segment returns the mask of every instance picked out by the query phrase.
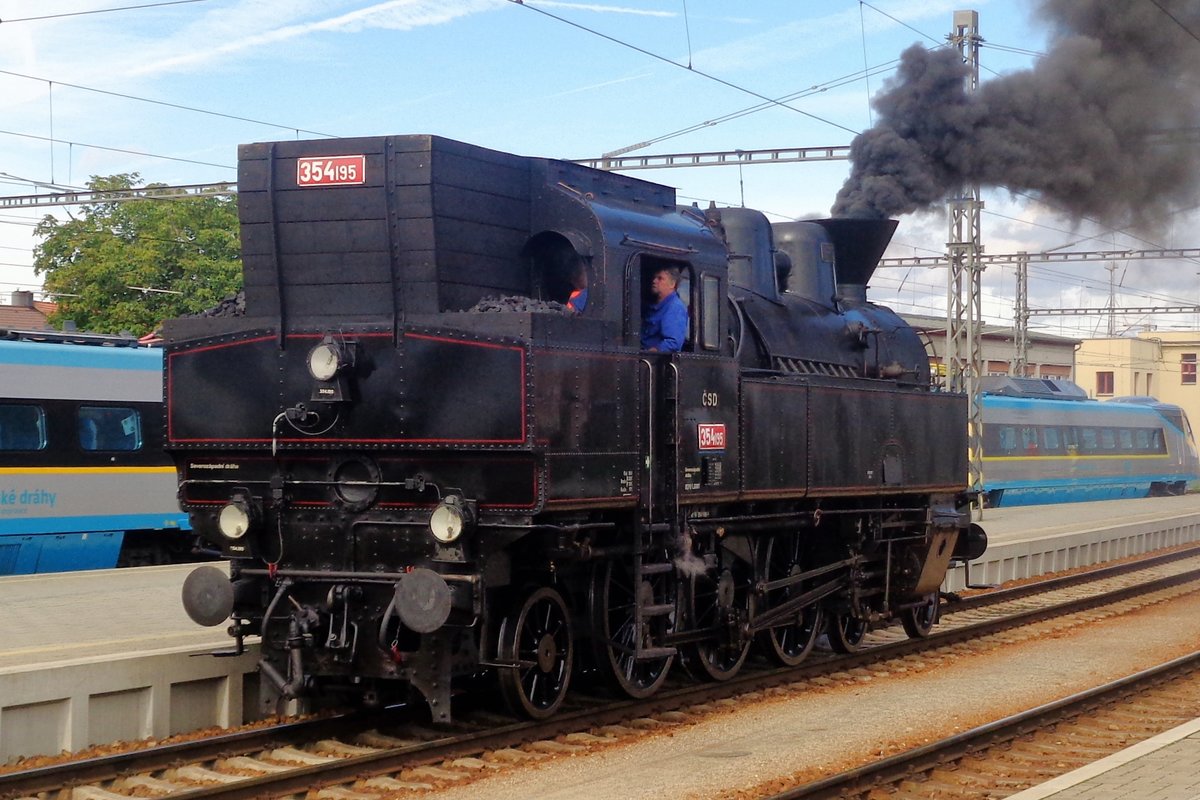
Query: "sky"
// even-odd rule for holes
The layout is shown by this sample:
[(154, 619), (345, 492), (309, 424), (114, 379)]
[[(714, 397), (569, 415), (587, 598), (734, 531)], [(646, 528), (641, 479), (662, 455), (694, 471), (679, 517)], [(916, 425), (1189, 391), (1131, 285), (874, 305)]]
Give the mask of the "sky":
[[(1051, 38), (1029, 0), (872, 0), (627, 0), (583, 2), (568, 0), (232, 0), (0, 0), (0, 199), (86, 185), (91, 176), (137, 172), (146, 183), (197, 184), (236, 180), (236, 145), (250, 142), (386, 134), (436, 134), (521, 155), (582, 159), (650, 142), (633, 153), (652, 154), (844, 145), (876, 121), (870, 100), (893, 74), (901, 52), (911, 45), (944, 46), (956, 7), (976, 9), (981, 23), (981, 83), (1035, 67)], [(846, 161), (638, 171), (631, 175), (676, 187), (681, 202), (758, 207), (774, 220), (826, 216), (850, 168)], [(982, 231), (985, 253), (1200, 247), (1200, 227), (1190, 210), (1170, 216), (1152, 234), (1134, 236), (1070, 217), (1005, 190), (985, 187)], [(1112, 290), (1118, 307), (1200, 303), (1200, 261), (1128, 261), (1030, 266), (1031, 308), (1104, 307)], [(33, 270), (34, 224), (46, 214), (65, 217), (75, 208), (25, 209), (0, 206), (0, 298), (17, 289), (41, 289)], [(946, 281), (944, 269), (881, 267), (872, 281), (870, 297), (903, 312), (945, 315)], [(905, 214), (887, 256), (934, 256), (944, 252), (948, 234), (945, 213)], [(985, 319), (1011, 325), (1015, 280), (1013, 267), (992, 266), (983, 275)], [(1104, 336), (1108, 315), (1084, 317), (1033, 317), (1033, 330), (1072, 336)], [(1146, 328), (1200, 330), (1200, 315), (1118, 315), (1113, 318), (1118, 335)], [(787, 95), (787, 104), (763, 103)]]

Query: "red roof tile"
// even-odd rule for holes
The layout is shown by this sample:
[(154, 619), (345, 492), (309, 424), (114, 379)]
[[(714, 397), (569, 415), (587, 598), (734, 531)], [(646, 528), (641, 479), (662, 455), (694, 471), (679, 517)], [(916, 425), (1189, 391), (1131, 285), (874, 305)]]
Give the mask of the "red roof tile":
[(50, 328), (46, 315), (39, 310), (29, 308), (0, 305), (0, 329), (41, 330)]

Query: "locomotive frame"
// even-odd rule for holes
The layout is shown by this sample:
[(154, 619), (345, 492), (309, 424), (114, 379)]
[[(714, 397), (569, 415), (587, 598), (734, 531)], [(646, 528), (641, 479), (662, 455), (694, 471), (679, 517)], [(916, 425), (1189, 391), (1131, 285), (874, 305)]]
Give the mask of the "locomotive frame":
[[(587, 667), (628, 697), (652, 695), (676, 661), (702, 680), (736, 675), (756, 640), (780, 664), (798, 664), (824, 631), (834, 649), (853, 650), (872, 626), (900, 620), (912, 636), (926, 635), (937, 619), (940, 585), (952, 560), (979, 557), (986, 540), (969, 524), (964, 396), (931, 390), (925, 351), (915, 333), (891, 311), (866, 301), (865, 286), (896, 224), (889, 221), (831, 220), (775, 225), (751, 210), (679, 208), (671, 188), (550, 159), (520, 157), (428, 135), (245, 145), (239, 151), (239, 210), (242, 226), (246, 314), (173, 320), (166, 327), (167, 437), (193, 527), (232, 558), (230, 577), (202, 567), (184, 585), (184, 603), (195, 621), (216, 625), (231, 617), (233, 637), (262, 636), (264, 702), (344, 696), (375, 703), (407, 691), (426, 700), (436, 721), (449, 720), (452, 694), (462, 678), (490, 671), (514, 712), (545, 717), (561, 706), (575, 672)], [(638, 347), (643, 299), (651, 276), (664, 266), (681, 268), (691, 330), (683, 353), (647, 353)], [(582, 262), (590, 279), (585, 313), (566, 310), (570, 272)]]

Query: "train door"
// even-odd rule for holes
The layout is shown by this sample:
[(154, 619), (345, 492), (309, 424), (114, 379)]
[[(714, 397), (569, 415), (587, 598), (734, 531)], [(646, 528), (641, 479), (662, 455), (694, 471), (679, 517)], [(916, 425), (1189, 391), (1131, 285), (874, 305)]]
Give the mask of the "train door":
[[(626, 290), (625, 337), (627, 342), (639, 348), (639, 394), (642, 399), (642, 431), (643, 467), (640, 479), (640, 493), (645, 521), (651, 524), (672, 523), (677, 517), (677, 483), (676, 479), (679, 370), (673, 353), (649, 350), (646, 338), (645, 318), (648, 311), (658, 300), (652, 288), (655, 276), (665, 270), (677, 278), (676, 290), (688, 311), (688, 329), (679, 345), (689, 348), (692, 337), (691, 266), (686, 262), (642, 253), (629, 261), (625, 284)], [(675, 347), (674, 336), (672, 342), (662, 344), (664, 348)]]
[[(651, 280), (664, 269), (679, 271), (677, 291), (688, 312), (687, 333), (679, 351), (668, 353), (642, 352), (643, 395), (646, 401), (644, 442), (647, 448), (642, 496), (648, 499), (648, 517), (655, 522), (680, 519), (680, 503), (735, 493), (738, 482), (738, 370), (728, 351), (724, 276), (695, 268), (688, 263), (642, 255), (634, 261), (627, 285), (641, 293), (634, 303), (631, 291), (629, 311), (641, 312), (652, 304)], [(640, 331), (641, 317), (632, 313), (625, 318), (637, 319)]]

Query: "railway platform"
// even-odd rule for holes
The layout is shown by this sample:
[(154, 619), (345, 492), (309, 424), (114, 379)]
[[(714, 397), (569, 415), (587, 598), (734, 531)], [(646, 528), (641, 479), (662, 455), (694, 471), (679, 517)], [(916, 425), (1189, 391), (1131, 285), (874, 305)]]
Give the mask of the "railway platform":
[(1200, 719), (1196, 719), (1095, 762), (1012, 796), (1007, 800), (1195, 800), (1200, 797)]
[[(0, 577), (0, 760), (0, 765), (19, 757), (73, 751), (113, 741), (158, 738), (212, 726), (232, 726), (255, 717), (257, 645), (251, 644), (241, 656), (215, 659), (208, 654), (232, 648), (224, 627), (200, 628), (183, 612), (179, 590), (194, 564), (39, 575)], [(981, 521), (991, 540), (989, 552), (972, 566), (971, 581), (995, 583), (1117, 558), (1200, 539), (1200, 495), (1180, 497), (986, 510)], [(948, 591), (965, 585), (963, 569), (954, 570), (947, 580)]]
[(201, 628), (185, 616), (180, 599), (180, 586), (194, 564), (5, 577), (0, 578), (0, 749), (0, 765), (19, 757), (79, 750), (95, 744), (163, 737), (207, 727), (240, 725), (246, 717), (246, 686), (255, 679), (256, 647), (237, 657), (214, 659), (206, 654), (231, 648), (224, 627)]
[[(970, 582), (974, 584), (996, 584), (1119, 559), (1158, 549), (1200, 541), (1200, 493), (1182, 496), (1130, 499), (1050, 505), (990, 508), (975, 516), (974, 522), (987, 532), (989, 545), (982, 558), (970, 564)], [(950, 572), (942, 589), (956, 592), (967, 586), (967, 571), (959, 566)]]

